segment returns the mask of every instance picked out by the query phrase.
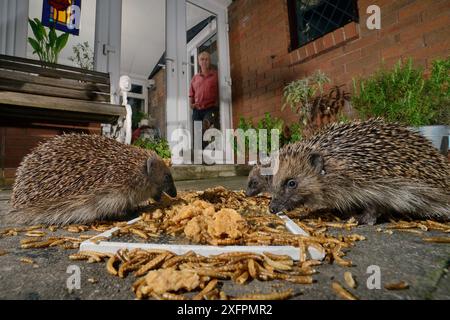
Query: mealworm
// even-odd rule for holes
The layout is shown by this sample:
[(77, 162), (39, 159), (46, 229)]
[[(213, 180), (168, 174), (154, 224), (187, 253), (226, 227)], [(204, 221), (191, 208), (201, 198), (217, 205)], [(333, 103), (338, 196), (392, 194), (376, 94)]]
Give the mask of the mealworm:
[(337, 282), (333, 282), (332, 285), (333, 290), (341, 297), (347, 300), (358, 300), (358, 298), (344, 288)]
[(274, 292), (266, 294), (252, 294), (244, 295), (232, 298), (232, 300), (284, 300), (289, 298), (293, 295), (293, 291), (294, 290), (290, 289), (282, 292)]

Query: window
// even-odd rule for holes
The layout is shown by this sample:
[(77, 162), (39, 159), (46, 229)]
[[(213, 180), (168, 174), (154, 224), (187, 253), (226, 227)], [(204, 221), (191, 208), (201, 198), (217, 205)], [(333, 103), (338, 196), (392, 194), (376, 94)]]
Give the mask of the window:
[(341, 27), (352, 21), (358, 22), (358, 13), (356, 0), (287, 0), (291, 35), (291, 50), (296, 49), (316, 39)]

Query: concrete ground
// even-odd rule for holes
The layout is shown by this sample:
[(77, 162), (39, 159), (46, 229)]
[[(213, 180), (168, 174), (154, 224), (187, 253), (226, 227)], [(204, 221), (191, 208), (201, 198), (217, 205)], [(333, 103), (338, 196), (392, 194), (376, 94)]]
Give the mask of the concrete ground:
[[(344, 285), (343, 275), (345, 271), (351, 271), (358, 284), (357, 289), (351, 290), (359, 299), (450, 299), (450, 276), (448, 272), (450, 264), (450, 244), (425, 243), (418, 235), (405, 232), (395, 232), (391, 235), (375, 231), (384, 225), (372, 226), (359, 226), (350, 232), (366, 236), (367, 240), (357, 242), (355, 246), (349, 250), (346, 259), (352, 260), (355, 266), (346, 268), (333, 264), (326, 264), (316, 268), (320, 272), (313, 277), (318, 281), (311, 285), (295, 285), (277, 281), (265, 282), (254, 281), (244, 286), (239, 286), (226, 281), (223, 288), (228, 294), (235, 295), (247, 293), (265, 293), (289, 287), (293, 288), (296, 294), (295, 299), (334, 299), (338, 298), (331, 288), (331, 282), (337, 281)], [(77, 251), (57, 248), (39, 249), (21, 249), (19, 242), (22, 236), (0, 238), (0, 250), (7, 250), (7, 254), (0, 257), (0, 299), (135, 299), (130, 287), (133, 282), (133, 276), (122, 279), (109, 275), (105, 269), (105, 264), (91, 264), (69, 260), (68, 255)], [(245, 184), (245, 178), (222, 178), (209, 180), (176, 182), (179, 190), (199, 190), (218, 185), (222, 185), (231, 189), (243, 189)], [(70, 292), (65, 283), (70, 275), (66, 269), (72, 265), (78, 265), (81, 271), (81, 289)], [(9, 191), (0, 191), (0, 230), (4, 228), (4, 216), (8, 209)], [(410, 285), (409, 289), (398, 291), (389, 291), (383, 288), (384, 284), (405, 280)], [(377, 269), (379, 270), (381, 289), (369, 289), (367, 283), (372, 283)], [(38, 264), (37, 268), (19, 261), (23, 258), (30, 258)], [(89, 283), (88, 278), (95, 278), (97, 283)], [(431, 232), (426, 236), (434, 236)]]

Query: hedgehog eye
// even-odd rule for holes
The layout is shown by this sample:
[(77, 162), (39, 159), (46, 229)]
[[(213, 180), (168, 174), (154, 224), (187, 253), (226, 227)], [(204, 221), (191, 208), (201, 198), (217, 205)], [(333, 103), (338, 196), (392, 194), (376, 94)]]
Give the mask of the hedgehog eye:
[(255, 180), (253, 180), (249, 182), (249, 187), (252, 188), (256, 187), (256, 183), (257, 184)]
[(291, 189), (293, 189), (297, 188), (297, 181), (292, 179), (287, 182), (287, 187)]

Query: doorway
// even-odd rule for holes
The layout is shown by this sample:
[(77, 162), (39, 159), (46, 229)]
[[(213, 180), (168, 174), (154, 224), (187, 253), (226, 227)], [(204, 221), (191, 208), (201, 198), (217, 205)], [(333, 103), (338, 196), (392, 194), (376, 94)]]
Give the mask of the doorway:
[[(166, 104), (167, 138), (172, 148), (177, 142), (170, 138), (177, 129), (185, 130), (191, 138), (189, 145), (193, 145), (193, 130), (192, 111), (189, 104), (189, 88), (192, 77), (199, 72), (198, 59), (199, 53), (203, 51), (210, 53), (212, 67), (217, 69), (218, 75), (218, 105), (220, 112), (220, 126), (221, 131), (232, 128), (231, 121), (232, 117), (231, 110), (231, 87), (228, 42), (227, 19), (227, 4), (220, 5), (216, 2), (205, 0), (192, 0), (186, 1), (166, 0), (166, 67), (167, 99)], [(185, 165), (192, 162), (185, 158)]]

